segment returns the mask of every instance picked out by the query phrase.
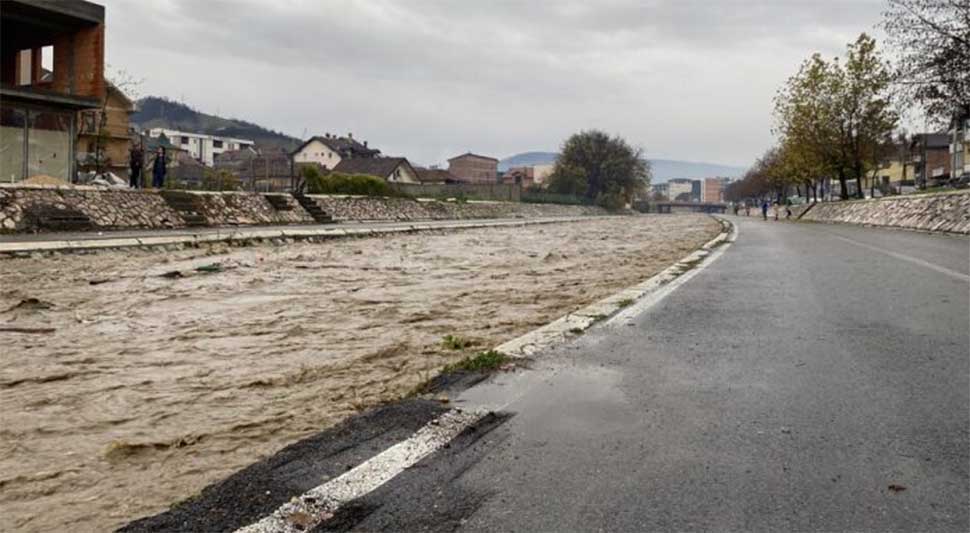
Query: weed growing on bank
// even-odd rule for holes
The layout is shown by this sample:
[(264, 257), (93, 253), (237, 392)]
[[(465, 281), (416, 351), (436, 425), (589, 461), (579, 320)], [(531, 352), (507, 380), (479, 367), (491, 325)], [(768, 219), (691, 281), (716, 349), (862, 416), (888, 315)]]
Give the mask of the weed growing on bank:
[(458, 371), (483, 372), (488, 372), (498, 369), (511, 360), (508, 356), (494, 350), (481, 352), (475, 356), (469, 357), (445, 367), (442, 372), (446, 373)]
[(444, 336), (442, 339), (442, 345), (446, 348), (452, 350), (461, 350), (473, 345), (473, 341), (457, 335), (449, 335)]

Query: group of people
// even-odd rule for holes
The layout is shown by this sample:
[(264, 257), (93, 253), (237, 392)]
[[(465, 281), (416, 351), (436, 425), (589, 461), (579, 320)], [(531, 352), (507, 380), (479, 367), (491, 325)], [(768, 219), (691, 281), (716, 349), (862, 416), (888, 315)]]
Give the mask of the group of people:
[[(142, 145), (136, 145), (131, 148), (129, 161), (130, 171), (129, 186), (132, 188), (139, 188), (141, 184), (145, 157)], [(163, 188), (167, 171), (167, 155), (164, 147), (159, 146), (156, 150), (151, 166), (152, 178), (152, 188)]]
[[(768, 215), (770, 208), (773, 212), (774, 220), (779, 220), (780, 216), (780, 211), (783, 205), (776, 201), (770, 204), (766, 199), (761, 206), (762, 216), (764, 220), (768, 221)], [(745, 216), (750, 216), (751, 212), (751, 207), (747, 202), (742, 205), (734, 204), (734, 214), (737, 215), (742, 208), (745, 212)], [(790, 204), (786, 202), (783, 206), (785, 210), (785, 218), (790, 219), (792, 215)]]

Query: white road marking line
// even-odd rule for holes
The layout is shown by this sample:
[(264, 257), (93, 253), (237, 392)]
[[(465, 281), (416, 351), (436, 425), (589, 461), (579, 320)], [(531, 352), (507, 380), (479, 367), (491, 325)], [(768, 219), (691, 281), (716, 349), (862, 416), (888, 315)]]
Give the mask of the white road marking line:
[[(666, 269), (644, 281), (568, 314), (552, 322), (499, 345), (493, 349), (513, 358), (530, 357), (542, 351), (570, 340), (574, 335), (589, 329), (605, 317), (611, 316), (621, 310), (630, 302), (640, 302), (625, 309), (646, 309), (641, 302), (663, 286), (674, 281), (692, 268), (698, 262), (710, 255), (724, 242), (731, 242), (736, 236), (736, 225), (725, 220), (715, 217), (719, 222), (730, 224), (730, 231), (724, 231), (696, 251), (681, 259)], [(608, 324), (614, 321), (615, 317), (605, 323)], [(661, 296), (653, 300), (658, 302)]]
[[(722, 240), (726, 245), (715, 247), (719, 242), (707, 246), (675, 264), (648, 281), (656, 284), (657, 288), (647, 293), (633, 304), (618, 313), (604, 324), (608, 327), (613, 327), (630, 324), (638, 316), (659, 302), (720, 257), (737, 238), (738, 234), (738, 225), (731, 222), (731, 229), (729, 235)], [(692, 261), (697, 261), (694, 266), (688, 266)]]
[(275, 511), (257, 522), (239, 529), (235, 533), (297, 533), (308, 530), (331, 517), (345, 503), (368, 494), (449, 442), (467, 428), (487, 415), (488, 410), (463, 411), (455, 408), (443, 414), (420, 429), (408, 439), (394, 445), (342, 475), (316, 487), (282, 505)]
[(961, 281), (970, 283), (970, 276), (961, 273), (944, 267), (939, 266), (921, 259), (891, 251), (848, 238), (832, 234), (835, 238), (849, 243), (888, 255), (892, 257), (934, 270), (940, 273)]

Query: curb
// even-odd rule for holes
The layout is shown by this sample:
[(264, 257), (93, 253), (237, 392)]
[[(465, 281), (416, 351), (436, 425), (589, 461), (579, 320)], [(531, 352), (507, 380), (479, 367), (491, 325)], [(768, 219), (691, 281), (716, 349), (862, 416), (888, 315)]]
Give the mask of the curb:
[(795, 221), (800, 224), (815, 225), (826, 225), (881, 229), (920, 233), (929, 235), (953, 237), (963, 238), (970, 237), (970, 231), (966, 232), (928, 229), (904, 226), (898, 226), (867, 223), (858, 223), (828, 220), (805, 220), (799, 219)]
[(727, 220), (716, 216), (711, 216), (723, 226), (721, 233), (694, 251), (652, 277), (644, 281), (568, 314), (544, 326), (497, 346), (494, 350), (512, 358), (528, 358), (541, 351), (565, 342), (589, 329), (599, 322), (618, 318), (623, 310), (629, 308), (633, 309), (664, 286), (696, 267), (710, 257), (715, 249), (723, 245), (729, 245), (736, 237), (736, 226)]

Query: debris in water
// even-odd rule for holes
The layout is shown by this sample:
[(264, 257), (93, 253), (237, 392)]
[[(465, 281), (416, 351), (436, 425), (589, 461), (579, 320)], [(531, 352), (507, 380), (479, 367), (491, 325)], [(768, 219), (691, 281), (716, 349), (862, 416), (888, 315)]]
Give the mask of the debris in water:
[(12, 327), (0, 327), (0, 333), (14, 333), (37, 334), (47, 334), (55, 332), (55, 328), (34, 328)]
[(4, 311), (5, 313), (17, 310), (45, 310), (53, 308), (53, 304), (31, 297), (22, 300), (18, 303)]
[(185, 276), (179, 271), (177, 270), (173, 271), (166, 272), (160, 275), (160, 277), (165, 278), (172, 279), (181, 278)]
[(907, 490), (907, 487), (904, 486), (900, 484), (891, 484), (888, 486), (888, 490), (893, 493), (898, 493)]
[(195, 271), (205, 273), (216, 273), (223, 272), (224, 268), (221, 263), (211, 263), (213, 264), (203, 265), (195, 268)]

